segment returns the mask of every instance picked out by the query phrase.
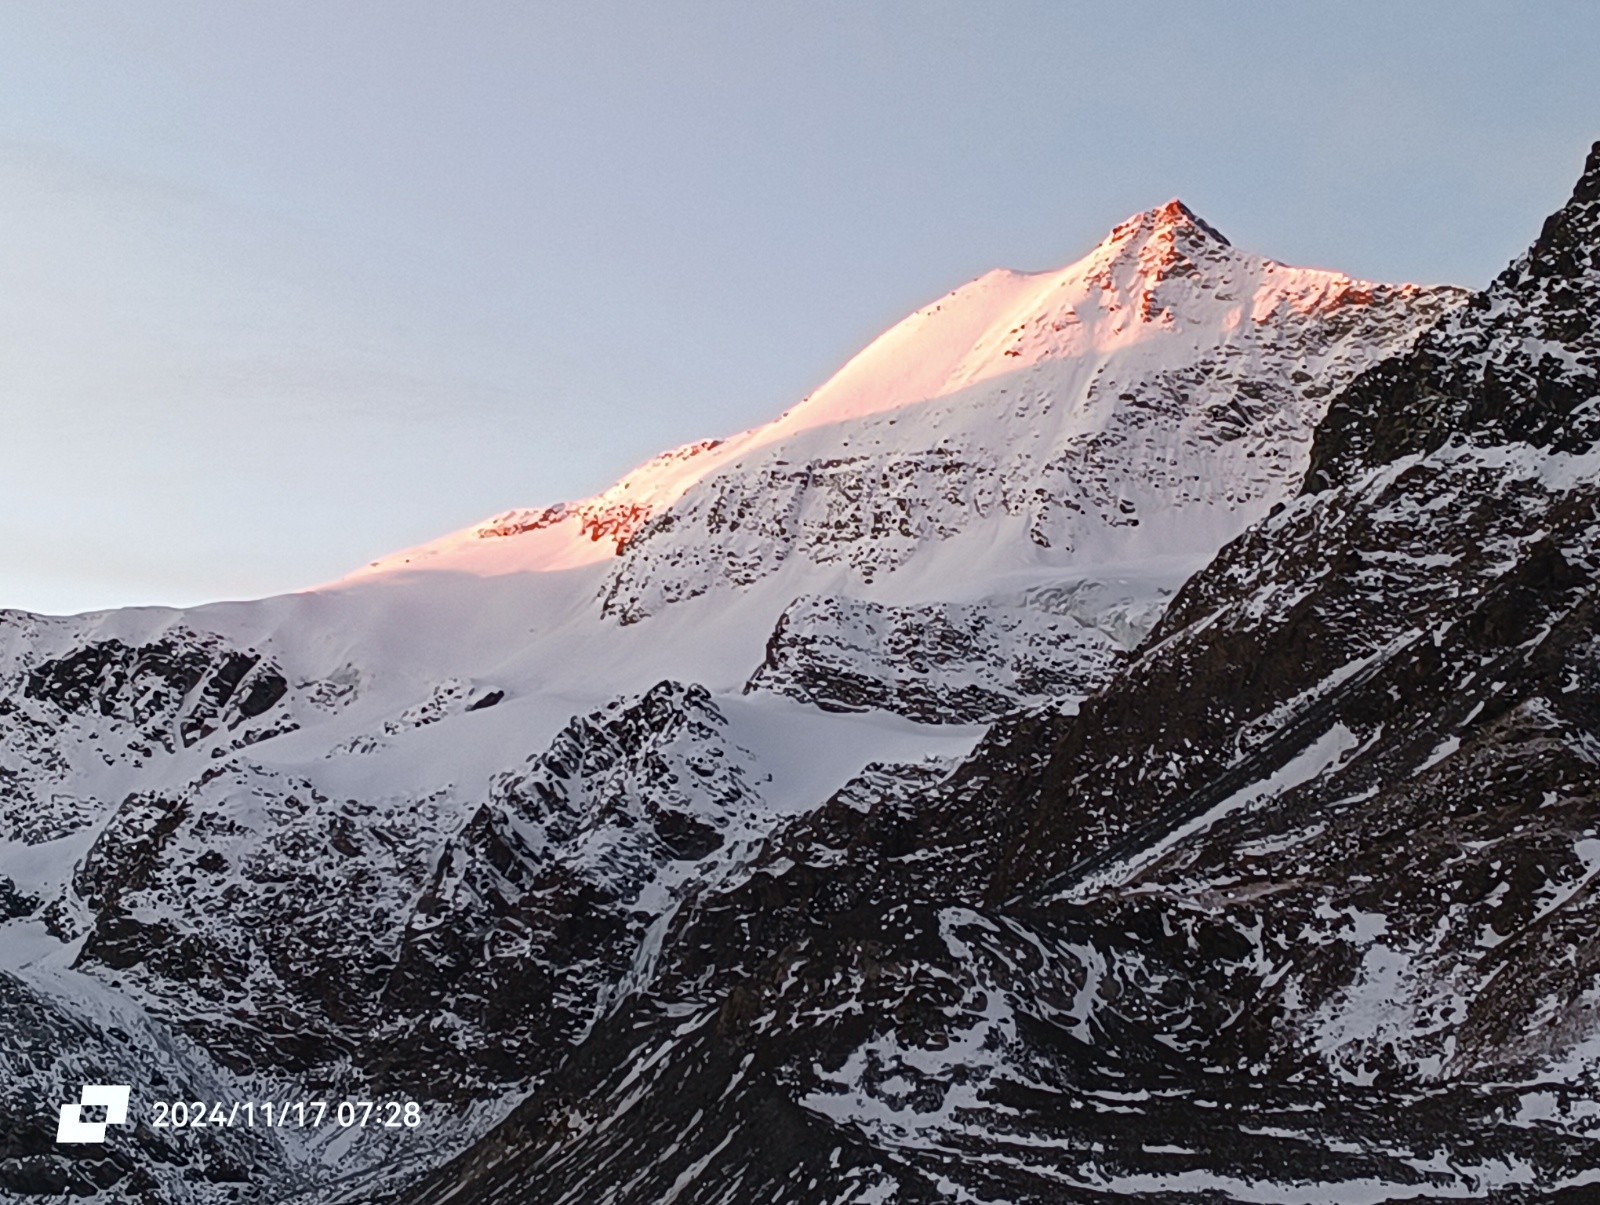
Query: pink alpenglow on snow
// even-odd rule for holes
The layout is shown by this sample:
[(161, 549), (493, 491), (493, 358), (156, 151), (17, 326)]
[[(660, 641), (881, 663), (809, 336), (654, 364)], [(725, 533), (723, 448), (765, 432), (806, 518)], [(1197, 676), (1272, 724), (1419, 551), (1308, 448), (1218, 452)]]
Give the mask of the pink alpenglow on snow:
[[(1334, 388), (1406, 342), (1461, 295), (1454, 289), (1370, 283), (1330, 271), (1290, 267), (1236, 248), (1176, 199), (1125, 220), (1076, 264), (1043, 273), (994, 270), (918, 310), (873, 341), (816, 391), (773, 421), (722, 440), (701, 440), (657, 456), (589, 500), (505, 513), (472, 528), (374, 562), (351, 580), (434, 569), (479, 576), (570, 570), (625, 559), (633, 546), (700, 539), (702, 559), (750, 560), (728, 541), (727, 502), (737, 483), (773, 479), (776, 466), (811, 466), (809, 481), (782, 472), (782, 515), (744, 523), (812, 561), (784, 523), (816, 507), (841, 463), (858, 467), (865, 489), (881, 492), (885, 521), (942, 540), (1000, 514), (1018, 520), (996, 538), (1054, 550), (1051, 566), (1172, 556), (1201, 561), (1297, 484), (1311, 432)], [(915, 459), (943, 461), (937, 495), (949, 495), (950, 466), (985, 460), (1001, 470), (954, 498), (964, 517), (917, 489)], [(1095, 498), (1094, 482), (1121, 477), (1116, 497)]]

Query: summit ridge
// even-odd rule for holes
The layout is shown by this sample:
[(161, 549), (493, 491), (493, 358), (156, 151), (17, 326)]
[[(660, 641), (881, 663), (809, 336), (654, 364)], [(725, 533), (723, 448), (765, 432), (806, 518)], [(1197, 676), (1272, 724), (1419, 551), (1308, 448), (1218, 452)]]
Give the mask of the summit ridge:
[(1185, 236), (1192, 239), (1208, 241), (1226, 247), (1233, 245), (1222, 233), (1203, 219), (1181, 199), (1175, 197), (1164, 203), (1133, 215), (1113, 228), (1105, 240), (1105, 244), (1127, 242), (1142, 234), (1172, 237)]

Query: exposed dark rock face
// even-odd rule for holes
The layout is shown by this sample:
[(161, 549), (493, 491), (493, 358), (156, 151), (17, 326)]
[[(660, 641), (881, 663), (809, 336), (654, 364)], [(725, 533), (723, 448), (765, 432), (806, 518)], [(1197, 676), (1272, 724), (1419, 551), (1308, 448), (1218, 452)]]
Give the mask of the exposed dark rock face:
[[(723, 739), (721, 716), (703, 688), (664, 682), (638, 698), (572, 721), (524, 770), (499, 777), (488, 800), (446, 845), (407, 925), (383, 997), (393, 1019), (381, 1028), (381, 1077), (418, 1090), (450, 1084), (467, 1100), (487, 1082), (519, 1082), (548, 1073), (593, 1024), (608, 994), (626, 973), (649, 926), (672, 908), (683, 883), (714, 878), (722, 864), (736, 864), (763, 811), (746, 755)], [(436, 1022), (441, 1014), (454, 1018), (446, 1032)]]
[[(287, 680), (272, 660), (253, 650), (232, 648), (215, 636), (177, 627), (168, 630), (161, 638), (136, 646), (115, 638), (79, 643), (62, 654), (35, 659), (15, 682), (0, 684), (0, 833), (38, 845), (91, 825), (105, 814), (110, 800), (83, 798), (64, 789), (84, 765), (120, 765), (136, 771), (190, 747), (210, 745), (213, 757), (295, 729)], [(29, 625), (31, 617), (0, 616), (0, 627)], [(62, 732), (71, 729), (75, 739), (64, 742)]]
[(75, 872), (73, 887), (84, 916), (63, 911), (59, 924), (85, 926), (78, 966), (105, 969), (117, 983), (149, 1000), (153, 1012), (210, 1052), (222, 1065), (242, 1074), (284, 1068), (321, 1087), (336, 1082), (335, 1065), (362, 1065), (368, 1057), (362, 1050), (396, 954), (396, 921), (427, 879), (432, 833), (452, 818), (442, 800), (406, 798), (367, 801), (329, 798), (293, 777), (250, 765), (227, 763), (172, 794), (129, 796), (107, 822)]
[(591, 1024), (606, 993), (626, 972), (646, 928), (672, 905), (681, 880), (713, 878), (717, 866), (750, 847), (765, 813), (744, 754), (721, 738), (722, 719), (703, 688), (664, 682), (642, 696), (574, 720), (522, 770), (500, 776), (486, 800), (465, 817), (445, 798), (331, 799), (301, 781), (251, 765), (224, 762), (175, 795), (132, 795), (116, 809), (78, 868), (72, 885), (86, 917), (58, 909), (60, 927), (84, 926), (79, 965), (103, 967), (149, 1000), (155, 1012), (237, 1073), (292, 1070), (302, 1083), (332, 1089), (351, 1083), (454, 1100), (476, 1099), (486, 1086), (521, 1082), (544, 1073)]
[(925, 723), (987, 722), (1008, 711), (1060, 698), (1084, 696), (1108, 677), (1121, 652), (1108, 635), (1070, 618), (1030, 608), (955, 604), (897, 607), (857, 599), (802, 597), (783, 612), (768, 644), (765, 660), (746, 685), (746, 692), (768, 690), (836, 711), (888, 710)]
[(1371, 368), (1332, 405), (1318, 433), (1305, 483), (1315, 491), (1347, 482), (1366, 468), (1433, 451), (1454, 438), (1492, 445), (1513, 441), (1570, 450), (1588, 447), (1600, 433), (1600, 355), (1593, 342), (1595, 283), (1600, 274), (1600, 147), (1597, 143), (1568, 204), (1548, 219), (1536, 243), (1461, 311), (1444, 319), (1409, 352)]
[(997, 725), (972, 758), (939, 781), (876, 796), (859, 786), (774, 837), (747, 877), (700, 893), (673, 916), (651, 984), (599, 1024), (560, 1071), (478, 1146), (400, 1200), (501, 1202), (769, 1200), (1099, 1202), (1114, 1200), (1589, 1200), (1600, 1155), (1600, 638), (1600, 453), (1593, 428), (1600, 349), (1600, 147), (1574, 197), (1527, 255), (1420, 348), (1358, 380), (1319, 435), (1309, 494), (1246, 533), (1189, 583), (1133, 659), (1073, 714), (1025, 713)]
[(19, 890), (14, 882), (7, 878), (0, 877), (0, 921), (30, 916), (42, 906), (42, 900)]
[(210, 647), (214, 642), (168, 638), (140, 648), (131, 648), (116, 639), (90, 644), (29, 671), (23, 697), (50, 703), (70, 714), (96, 712), (142, 729), (148, 739), (172, 751), (175, 738), (187, 747), (222, 726), (233, 728), (263, 713), (286, 694), (287, 685), (281, 673), (254, 653)]

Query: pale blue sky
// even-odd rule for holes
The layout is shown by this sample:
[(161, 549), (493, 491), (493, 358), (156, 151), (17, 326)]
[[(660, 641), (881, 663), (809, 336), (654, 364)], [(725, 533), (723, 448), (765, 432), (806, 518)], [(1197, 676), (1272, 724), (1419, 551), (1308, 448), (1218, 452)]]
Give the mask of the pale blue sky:
[(197, 3), (9, 0), (0, 19), (0, 605), (59, 611), (138, 602), (184, 603), (306, 587), (504, 508), (588, 495), (655, 450), (762, 422), (801, 397), (891, 321), (990, 267), (1045, 268), (1073, 260), (1123, 216), (1178, 195), (1237, 243), (1277, 258), (1385, 279), (1482, 283), (1525, 244), (1566, 193), (1600, 127), (1600, 5), (1437, 3), (902, 3)]

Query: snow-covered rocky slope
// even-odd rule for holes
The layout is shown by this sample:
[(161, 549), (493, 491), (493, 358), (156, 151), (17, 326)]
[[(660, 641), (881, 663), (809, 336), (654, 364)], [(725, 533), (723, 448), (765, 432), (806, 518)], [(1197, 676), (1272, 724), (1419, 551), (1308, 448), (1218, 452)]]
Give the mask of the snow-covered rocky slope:
[[(0, 998), (0, 1067), (19, 1087), (0, 1096), (0, 1192), (98, 1192), (104, 1201), (373, 1200), (472, 1144), (525, 1096), (540, 1102), (659, 980), (687, 902), (753, 889), (749, 868), (776, 831), (828, 807), (873, 816), (942, 780), (979, 740), (1048, 723), (1109, 680), (1186, 579), (1225, 543), (1296, 493), (1328, 402), (1462, 303), (1459, 290), (1370, 284), (1242, 253), (1175, 202), (1129, 219), (1077, 265), (1047, 274), (992, 273), (910, 316), (775, 423), (659, 456), (594, 499), (500, 517), (304, 594), (178, 611), (151, 608), (65, 618), (0, 612)], [(91, 1075), (169, 1099), (406, 1098), (426, 1104), (421, 1132), (157, 1132), (143, 1119), (92, 1150), (54, 1147), (55, 1110)]]
[(398, 1201), (540, 1202), (1260, 1202), (1341, 1205), (1402, 1201), (1590, 1202), (1600, 1194), (1600, 320), (1600, 143), (1575, 190), (1524, 257), (1405, 352), (1357, 377), (1319, 428), (1303, 492), (1232, 542), (1186, 584), (1142, 645), (1079, 707), (1043, 707), (997, 720), (972, 755), (947, 773), (876, 773), (776, 832), (745, 875), (686, 900), (663, 934), (653, 979), (596, 1026), (561, 1070), (470, 1151)]

